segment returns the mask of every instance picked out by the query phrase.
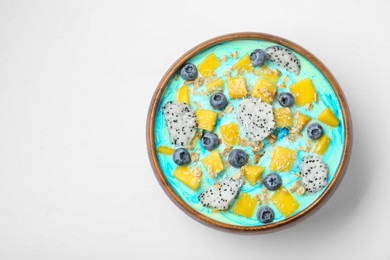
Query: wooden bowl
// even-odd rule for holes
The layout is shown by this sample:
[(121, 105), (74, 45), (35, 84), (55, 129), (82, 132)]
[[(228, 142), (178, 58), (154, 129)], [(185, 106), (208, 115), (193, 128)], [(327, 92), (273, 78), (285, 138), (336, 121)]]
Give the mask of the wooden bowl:
[[(146, 128), (147, 148), (150, 161), (156, 177), (161, 186), (170, 199), (189, 216), (198, 221), (211, 227), (226, 231), (252, 233), (263, 233), (270, 232), (282, 229), (297, 223), (311, 215), (322, 206), (323, 206), (335, 191), (342, 179), (348, 164), (351, 150), (352, 130), (351, 120), (348, 106), (343, 93), (337, 81), (323, 63), (312, 54), (300, 46), (290, 41), (277, 36), (261, 33), (247, 32), (224, 35), (208, 40), (198, 45), (190, 50), (182, 56), (170, 67), (161, 80), (156, 89), (150, 104), (147, 121)], [(223, 223), (209, 218), (193, 209), (182, 200), (170, 186), (160, 168), (155, 150), (154, 127), (156, 112), (161, 97), (167, 84), (176, 71), (188, 60), (199, 53), (208, 48), (223, 42), (244, 39), (250, 39), (270, 41), (289, 48), (303, 56), (319, 69), (320, 71), (329, 82), (335, 93), (341, 106), (344, 123), (344, 150), (339, 167), (336, 172), (333, 178), (324, 191), (314, 202), (297, 214), (281, 221), (261, 226), (240, 226)]]

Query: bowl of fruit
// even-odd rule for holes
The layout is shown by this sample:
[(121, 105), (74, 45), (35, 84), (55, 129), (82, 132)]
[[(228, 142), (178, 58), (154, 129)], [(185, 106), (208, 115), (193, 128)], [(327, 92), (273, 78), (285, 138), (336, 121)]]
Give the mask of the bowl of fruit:
[(170, 199), (187, 214), (199, 222), (221, 230), (244, 232), (269, 232), (287, 227), (302, 220), (320, 208), (332, 195), (341, 181), (347, 166), (351, 149), (351, 119), (346, 101), (339, 85), (331, 73), (316, 57), (300, 46), (286, 39), (264, 33), (235, 33), (217, 37), (202, 43), (187, 52), (170, 67), (158, 85), (150, 104), (146, 128), (148, 155), (157, 180)]

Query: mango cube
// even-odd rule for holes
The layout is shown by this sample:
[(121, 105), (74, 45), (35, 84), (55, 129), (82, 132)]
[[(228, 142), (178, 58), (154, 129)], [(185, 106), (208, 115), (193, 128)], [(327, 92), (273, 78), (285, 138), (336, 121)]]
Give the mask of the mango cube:
[(318, 119), (322, 122), (331, 126), (334, 127), (338, 126), (339, 122), (339, 121), (332, 111), (328, 108), (325, 108), (320, 114), (318, 117)]
[(218, 115), (216, 112), (209, 110), (201, 109), (199, 109), (195, 111), (197, 126), (198, 124), (198, 128), (206, 130), (210, 132), (212, 132), (214, 129)]
[(270, 82), (263, 78), (259, 78), (256, 82), (251, 91), (251, 95), (256, 98), (260, 98), (264, 102), (271, 103), (273, 100), (277, 90), (276, 86)]
[(178, 90), (177, 95), (177, 99), (179, 102), (186, 103), (188, 106), (190, 101), (188, 86), (185, 85), (181, 87)]
[(158, 147), (157, 148), (157, 152), (165, 155), (172, 155), (174, 151), (174, 149), (169, 147), (164, 146), (160, 146)]
[(233, 207), (232, 212), (234, 214), (249, 218), (252, 217), (253, 214), (255, 210), (257, 202), (257, 200), (250, 195), (246, 193), (242, 192)]
[(247, 96), (247, 86), (246, 81), (244, 77), (240, 75), (233, 77), (229, 77), (227, 81), (228, 88), (228, 92), (231, 99), (235, 99), (244, 98)]
[(277, 189), (279, 190), (274, 191), (272, 197), (271, 196), (271, 201), (275, 206), (281, 213), (286, 218), (290, 216), (299, 208), (299, 204), (295, 199), (288, 191), (288, 190), (284, 188)]
[(238, 125), (235, 123), (232, 123), (228, 124), (222, 125), (219, 127), (219, 131), (221, 134), (222, 139), (226, 147), (227, 146), (233, 146), (237, 144), (239, 142), (240, 138)]
[(253, 70), (253, 66), (250, 60), (250, 58), (248, 54), (245, 54), (242, 58), (233, 65), (233, 69), (235, 70), (242, 71), (252, 72)]
[(298, 106), (302, 106), (313, 103), (316, 99), (316, 91), (313, 85), (311, 80), (309, 78), (302, 80), (291, 85), (290, 87), (290, 91), (292, 95), (293, 95), (295, 100), (295, 104)]
[(275, 123), (275, 127), (279, 128), (290, 127), (292, 126), (292, 116), (290, 108), (287, 107), (283, 108), (273, 109)]
[(289, 172), (296, 158), (297, 154), (297, 152), (293, 150), (291, 150), (287, 148), (281, 147), (275, 147), (270, 156), (271, 160), (269, 168), (270, 171), (287, 172)]
[(200, 172), (195, 170), (193, 170), (185, 166), (179, 166), (173, 171), (173, 176), (188, 187), (195, 191), (197, 190), (201, 181), (201, 178), (202, 174), (200, 170)]
[(220, 155), (218, 151), (213, 151), (206, 157), (201, 160), (202, 163), (207, 170), (209, 174), (210, 177), (213, 178), (225, 168), (222, 160)]
[(221, 64), (219, 60), (214, 53), (210, 53), (198, 66), (198, 70), (202, 75), (204, 77), (211, 77), (214, 72)]
[(331, 140), (330, 139), (328, 136), (324, 135), (322, 135), (318, 140), (315, 146), (314, 151), (315, 152), (320, 155), (324, 155), (328, 148)]
[(310, 117), (303, 114), (297, 111), (294, 117), (294, 123), (292, 128), (290, 132), (291, 133), (300, 133), (301, 131), (307, 124), (311, 119)]
[(253, 186), (254, 186), (265, 169), (266, 168), (262, 166), (250, 165), (244, 165), (243, 168), (244, 176), (249, 183)]
[(279, 70), (275, 69), (271, 69), (270, 67), (266, 66), (262, 66), (255, 72), (257, 76), (258, 75), (263, 77), (266, 79), (270, 82), (274, 84), (278, 81), (281, 75), (281, 73)]
[(209, 93), (213, 93), (217, 91), (222, 91), (224, 86), (224, 81), (220, 78), (218, 78), (213, 81), (208, 83), (206, 83), (206, 88)]

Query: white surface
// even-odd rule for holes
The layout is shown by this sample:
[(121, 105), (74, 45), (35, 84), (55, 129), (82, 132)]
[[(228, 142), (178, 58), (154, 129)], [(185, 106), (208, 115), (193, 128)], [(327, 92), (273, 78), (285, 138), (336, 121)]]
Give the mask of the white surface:
[[(0, 1), (0, 259), (225, 259), (315, 259), (382, 259), (390, 259), (389, 240), (390, 231), (389, 182), (389, 116), (390, 0), (352, 1), (244, 1), (208, 1), (155, 1), (104, 1)], [(332, 71), (344, 90), (352, 112), (354, 128), (354, 147), (349, 169), (342, 185), (329, 203), (311, 218), (300, 224), (284, 231), (267, 235), (247, 236), (228, 234), (208, 228), (190, 219), (169, 200), (157, 183), (149, 165), (145, 144), (145, 123), (148, 104), (158, 82), (170, 65), (187, 50), (210, 37), (237, 31), (261, 31), (283, 36), (303, 46), (320, 58)]]

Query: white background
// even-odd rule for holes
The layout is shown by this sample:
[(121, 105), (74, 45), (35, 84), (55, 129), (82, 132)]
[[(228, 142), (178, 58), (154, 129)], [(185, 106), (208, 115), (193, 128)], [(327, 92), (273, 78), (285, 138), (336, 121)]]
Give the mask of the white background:
[[(0, 1), (0, 259), (226, 259), (390, 259), (389, 239), (390, 235), (389, 109), (390, 103), (390, 0), (352, 1), (292, 1), (288, 0), (262, 1), (154, 1), (4, 1)], [(170, 201), (159, 186), (151, 170), (146, 153), (145, 126), (147, 109), (154, 90), (163, 74), (178, 57), (198, 43), (215, 36), (237, 31), (258, 31), (283, 36), (307, 48), (326, 64), (341, 84), (351, 108), (354, 130), (354, 144), (349, 169), (338, 191), (325, 207), (304, 222), (286, 230), (272, 234), (249, 236), (230, 234), (208, 228), (189, 218)]]

